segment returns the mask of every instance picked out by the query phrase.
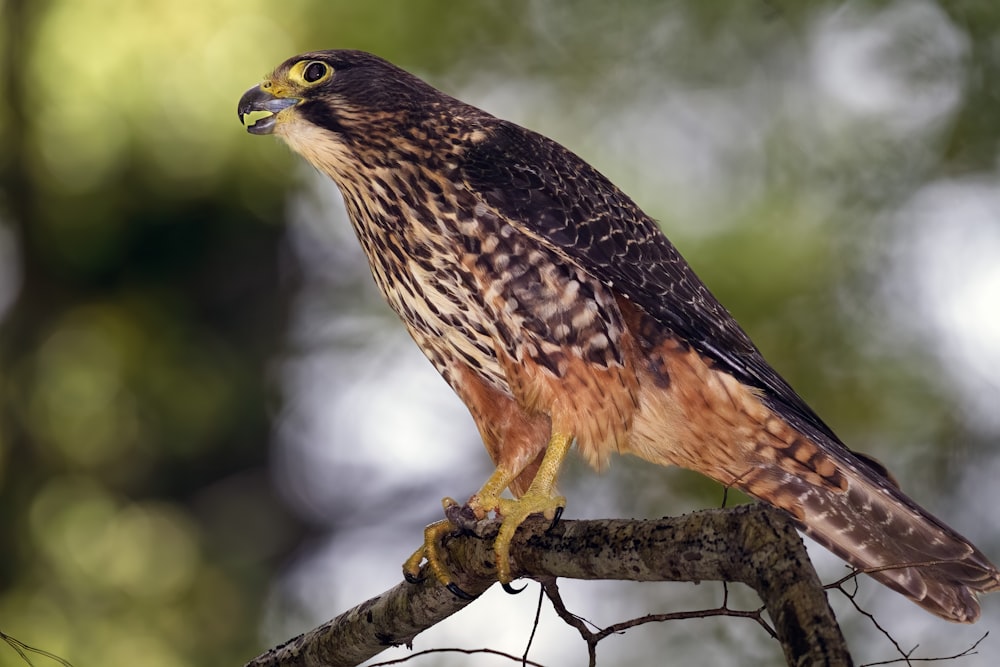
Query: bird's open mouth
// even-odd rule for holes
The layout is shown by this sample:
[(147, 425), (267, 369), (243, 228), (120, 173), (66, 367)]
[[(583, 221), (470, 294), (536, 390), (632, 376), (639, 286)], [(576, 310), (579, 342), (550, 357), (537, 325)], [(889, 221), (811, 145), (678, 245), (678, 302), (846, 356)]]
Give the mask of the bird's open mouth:
[(248, 90), (241, 98), (238, 105), (238, 116), (241, 123), (245, 122), (245, 117), (256, 112), (262, 112), (266, 114), (257, 118), (246, 128), (249, 133), (263, 135), (273, 132), (278, 112), (298, 104), (301, 100), (293, 97), (277, 97), (263, 89), (258, 85)]

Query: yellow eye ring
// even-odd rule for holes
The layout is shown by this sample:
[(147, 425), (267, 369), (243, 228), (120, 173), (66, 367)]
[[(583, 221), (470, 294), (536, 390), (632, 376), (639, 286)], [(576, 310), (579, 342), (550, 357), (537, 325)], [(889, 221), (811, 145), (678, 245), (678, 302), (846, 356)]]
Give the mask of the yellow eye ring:
[(295, 65), (292, 71), (292, 75), (300, 80), (303, 84), (311, 86), (321, 83), (329, 79), (333, 72), (333, 68), (324, 62), (316, 60), (301, 61)]

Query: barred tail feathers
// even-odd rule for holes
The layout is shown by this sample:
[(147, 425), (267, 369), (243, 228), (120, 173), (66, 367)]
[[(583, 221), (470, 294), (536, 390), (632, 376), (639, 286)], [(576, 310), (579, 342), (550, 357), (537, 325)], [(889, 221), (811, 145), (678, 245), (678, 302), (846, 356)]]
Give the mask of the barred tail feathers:
[(762, 464), (734, 484), (751, 495), (790, 512), (807, 535), (858, 569), (869, 571), (872, 577), (928, 610), (950, 621), (970, 623), (978, 619), (981, 611), (976, 594), (1000, 589), (1000, 574), (984, 555), (966, 539), (924, 510), (890, 482), (873, 471), (865, 461), (848, 459), (852, 454), (841, 457), (818, 448), (820, 455), (835, 465), (834, 479), (818, 482), (814, 471), (789, 469), (801, 464), (794, 458), (780, 458), (776, 464)]

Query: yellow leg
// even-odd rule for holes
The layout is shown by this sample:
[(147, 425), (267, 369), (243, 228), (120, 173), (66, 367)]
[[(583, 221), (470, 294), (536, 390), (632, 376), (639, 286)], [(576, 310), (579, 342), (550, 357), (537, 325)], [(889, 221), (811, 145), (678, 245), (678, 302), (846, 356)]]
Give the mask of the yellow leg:
[[(517, 529), (530, 514), (540, 513), (552, 520), (565, 505), (565, 497), (553, 495), (558, 472), (572, 444), (573, 436), (566, 434), (552, 434), (535, 478), (524, 495), (516, 500), (501, 497), (502, 493), (520, 472), (499, 466), (479, 491), (471, 497), (467, 505), (478, 519), (484, 518), (493, 510), (502, 518), (501, 528), (494, 545), (499, 582), (506, 584), (512, 580), (509, 554), (510, 544)], [(424, 544), (407, 559), (403, 566), (404, 576), (408, 581), (418, 581), (421, 562), (426, 559), (430, 570), (439, 581), (458, 595), (461, 591), (455, 586), (439, 552), (439, 541), (456, 527), (446, 519), (426, 526), (424, 533)], [(457, 502), (447, 497), (442, 501), (446, 514), (457, 509)]]
[[(494, 544), (498, 581), (507, 585), (512, 579), (509, 551), (511, 542), (518, 528), (530, 515), (539, 513), (552, 521), (565, 506), (566, 502), (565, 496), (555, 496), (555, 487), (559, 471), (568, 453), (573, 441), (573, 436), (566, 434), (552, 434), (538, 471), (528, 489), (522, 497), (515, 500), (497, 497), (498, 512), (502, 519), (501, 527)], [(474, 507), (475, 495), (469, 503)]]

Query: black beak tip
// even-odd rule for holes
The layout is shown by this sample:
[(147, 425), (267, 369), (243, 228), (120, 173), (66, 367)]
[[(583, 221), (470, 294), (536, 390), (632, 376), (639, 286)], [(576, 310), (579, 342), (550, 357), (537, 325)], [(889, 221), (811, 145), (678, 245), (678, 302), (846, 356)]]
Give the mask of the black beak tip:
[(254, 104), (259, 102), (263, 96), (263, 92), (259, 85), (251, 88), (244, 93), (240, 99), (238, 105), (238, 119), (243, 125), (245, 116), (254, 111)]
[(247, 131), (253, 134), (268, 134), (272, 132), (276, 123), (276, 114), (299, 103), (302, 99), (294, 97), (278, 97), (258, 85), (246, 91), (238, 102), (238, 117), (242, 125), (247, 115), (253, 112), (268, 112), (267, 116), (258, 120), (247, 128)]

